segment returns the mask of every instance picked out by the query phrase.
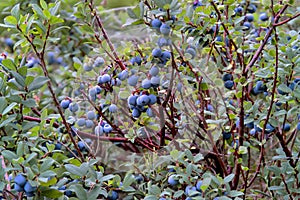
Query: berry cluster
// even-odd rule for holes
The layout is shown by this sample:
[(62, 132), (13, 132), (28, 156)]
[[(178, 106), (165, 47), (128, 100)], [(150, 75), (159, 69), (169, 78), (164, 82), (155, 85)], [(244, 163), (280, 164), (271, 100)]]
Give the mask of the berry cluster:
[(18, 174), (14, 179), (15, 185), (14, 184), (14, 189), (19, 192), (25, 192), (26, 196), (29, 197), (33, 197), (35, 192), (36, 192), (37, 188), (38, 187), (33, 187), (27, 179), (22, 174)]
[(128, 103), (128, 105), (132, 112), (132, 116), (135, 118), (139, 118), (142, 113), (142, 112), (146, 112), (149, 117), (153, 117), (155, 116), (152, 109), (151, 110), (151, 105), (155, 104), (157, 101), (157, 97), (153, 94), (147, 94), (147, 92), (142, 92), (138, 95), (133, 95), (129, 96), (127, 101)]

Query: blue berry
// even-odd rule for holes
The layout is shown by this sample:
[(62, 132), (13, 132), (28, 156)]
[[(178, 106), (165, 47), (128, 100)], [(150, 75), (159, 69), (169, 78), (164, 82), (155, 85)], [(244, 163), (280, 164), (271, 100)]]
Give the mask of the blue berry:
[(26, 179), (22, 174), (18, 174), (14, 179), (14, 182), (20, 186), (23, 187), (26, 183)]
[(149, 104), (152, 105), (156, 103), (157, 101), (157, 97), (153, 94), (152, 94), (148, 95), (148, 96), (150, 100)]
[(255, 13), (257, 9), (257, 8), (254, 4), (250, 4), (247, 8), (247, 11), (250, 13)]
[(231, 138), (232, 134), (229, 132), (223, 132), (222, 134), (224, 139), (226, 140)]
[(246, 20), (243, 24), (244, 27), (243, 30), (249, 30), (251, 27), (251, 23), (247, 21)]
[(152, 50), (152, 56), (155, 57), (159, 57), (163, 54), (162, 53), (161, 49), (157, 48), (156, 48)]
[(101, 78), (102, 83), (107, 83), (111, 81), (111, 79), (110, 75), (106, 74), (104, 74)]
[(185, 53), (187, 53), (191, 55), (192, 56), (192, 60), (196, 55), (196, 50), (193, 48), (190, 47), (186, 49)]
[(18, 192), (23, 192), (24, 190), (23, 186), (21, 186), (16, 183), (14, 185), (14, 190), (16, 190)]
[(112, 128), (110, 124), (105, 124), (103, 128), (104, 133), (110, 133), (112, 130)]
[(225, 82), (226, 81), (234, 79), (233, 78), (232, 74), (224, 74), (222, 78), (223, 81)]
[(80, 150), (81, 151), (85, 151), (86, 149), (85, 143), (83, 141), (79, 141), (78, 143), (78, 147)]
[(75, 102), (73, 102), (69, 104), (69, 110), (72, 112), (77, 112), (79, 109), (79, 105)]
[(162, 24), (162, 22), (158, 19), (153, 19), (151, 22), (151, 26), (156, 29), (159, 29)]
[(119, 196), (117, 192), (113, 190), (114, 191), (109, 192), (107, 197), (108, 199), (109, 200), (116, 200), (120, 197)]
[(38, 189), (35, 187), (34, 187), (27, 181), (25, 185), (24, 186), (24, 191), (28, 193), (34, 192)]
[(126, 79), (128, 76), (128, 70), (124, 70), (122, 71), (118, 74), (118, 78), (122, 81)]
[(88, 111), (86, 115), (89, 120), (94, 120), (96, 117), (96, 113), (93, 111)]
[(256, 133), (256, 129), (254, 128), (252, 128), (249, 133), (250, 133), (250, 135), (254, 136)]
[(151, 81), (149, 79), (145, 79), (142, 81), (142, 85), (141, 86), (145, 89), (149, 89), (151, 86)]
[(115, 104), (111, 104), (109, 107), (109, 112), (113, 113), (117, 112), (118, 109), (116, 105)]
[(91, 71), (93, 68), (93, 66), (89, 64), (85, 63), (83, 66), (84, 70), (87, 71)]
[(160, 32), (164, 35), (169, 35), (171, 30), (171, 28), (168, 24), (164, 23), (160, 26)]
[(264, 12), (260, 14), (259, 19), (262, 21), (267, 21), (269, 17), (268, 17), (267, 13)]
[(137, 95), (132, 95), (128, 97), (127, 101), (129, 105), (136, 106), (136, 101), (138, 97)]
[(177, 185), (179, 183), (177, 179), (176, 180), (176, 175), (172, 174), (174, 175), (169, 176), (168, 181), (169, 184), (173, 186)]
[(86, 120), (86, 124), (85, 124), (87, 128), (92, 128), (94, 126), (94, 122), (91, 120)]
[(138, 97), (136, 101), (137, 105), (142, 106), (143, 106), (147, 105), (150, 101), (150, 99), (148, 95), (142, 95)]
[(94, 62), (93, 67), (99, 67), (103, 65), (105, 61), (104, 60), (102, 57), (97, 57)]
[(135, 119), (136, 118), (140, 117), (141, 113), (141, 111), (139, 109), (135, 108), (133, 108), (132, 111), (132, 115)]
[(157, 44), (159, 47), (167, 46), (168, 44), (168, 40), (166, 38), (162, 37), (158, 39)]
[(154, 87), (158, 87), (160, 84), (160, 77), (156, 76), (152, 76), (150, 81), (152, 86)]
[(152, 66), (152, 67), (149, 72), (151, 76), (157, 76), (159, 72), (159, 68), (155, 66)]
[(225, 88), (230, 89), (232, 89), (234, 85), (234, 82), (230, 80), (227, 80), (227, 82), (226, 80), (224, 84)]
[(247, 13), (249, 14), (245, 14), (247, 15), (245, 16), (248, 22), (252, 22), (254, 19), (254, 18), (253, 14)]
[(129, 77), (128, 80), (127, 79), (129, 85), (132, 86), (136, 86), (136, 85), (138, 81), (138, 76), (134, 75), (133, 75)]
[(64, 100), (62, 100), (60, 104), (62, 108), (67, 109), (69, 106), (71, 102), (70, 100), (66, 99)]
[(196, 184), (196, 190), (200, 192), (202, 191), (201, 188), (203, 182), (202, 181), (198, 181)]
[(290, 130), (291, 126), (290, 124), (286, 123), (285, 123), (283, 127), (283, 131), (287, 132), (288, 131)]

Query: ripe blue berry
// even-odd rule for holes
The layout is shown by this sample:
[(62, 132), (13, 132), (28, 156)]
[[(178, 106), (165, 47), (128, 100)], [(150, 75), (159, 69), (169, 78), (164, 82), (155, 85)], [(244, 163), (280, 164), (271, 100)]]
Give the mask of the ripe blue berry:
[(158, 87), (160, 84), (160, 77), (156, 76), (151, 77), (151, 80), (150, 81), (152, 86), (154, 87)]
[(267, 13), (264, 12), (260, 14), (259, 19), (262, 21), (267, 21), (268, 20), (268, 16)]
[(137, 95), (132, 95), (128, 97), (127, 101), (129, 105), (136, 106), (136, 101), (138, 97)]
[(257, 8), (254, 4), (250, 4), (247, 8), (247, 11), (250, 13), (255, 13), (257, 9)]
[(254, 128), (252, 128), (249, 133), (250, 133), (250, 135), (254, 136), (256, 133), (256, 129)]
[(160, 26), (160, 32), (164, 35), (169, 35), (171, 30), (171, 28), (168, 24), (164, 23)]
[(18, 174), (14, 179), (14, 182), (20, 186), (23, 187), (26, 183), (26, 179), (22, 174)]
[(283, 127), (283, 131), (287, 132), (288, 131), (290, 130), (291, 126), (290, 124), (286, 123), (285, 123)]
[(135, 119), (136, 118), (140, 117), (141, 113), (141, 111), (139, 109), (135, 108), (133, 108), (132, 111), (132, 115)]
[(136, 86), (136, 85), (138, 81), (138, 76), (134, 75), (133, 75), (129, 77), (127, 81), (130, 86)]
[(79, 141), (78, 143), (78, 147), (80, 150), (81, 151), (85, 151), (86, 149), (85, 143), (83, 141)]
[(71, 104), (70, 102), (69, 109), (71, 112), (77, 112), (79, 110), (79, 106), (76, 102), (72, 102)]
[(105, 133), (110, 133), (112, 130), (112, 128), (110, 124), (105, 124), (103, 127), (104, 134)]
[(91, 71), (93, 68), (93, 66), (89, 64), (85, 63), (83, 66), (84, 70), (87, 71)]
[(196, 190), (200, 192), (202, 191), (201, 188), (203, 182), (202, 181), (198, 181), (196, 185)]
[(163, 54), (162, 53), (161, 49), (157, 48), (156, 48), (152, 50), (152, 56), (155, 57), (159, 57)]
[(225, 88), (230, 89), (232, 89), (234, 85), (234, 82), (230, 80), (227, 80), (227, 82), (226, 80), (224, 84)]
[(159, 29), (162, 24), (162, 22), (158, 19), (153, 19), (151, 22), (151, 26), (156, 29)]
[(96, 117), (96, 113), (93, 111), (88, 111), (86, 115), (89, 120), (94, 120)]
[(147, 105), (150, 101), (150, 99), (148, 95), (142, 95), (138, 97), (136, 101), (137, 105), (142, 106), (143, 106)]
[(196, 55), (196, 50), (193, 48), (190, 47), (186, 49), (185, 53), (187, 53), (191, 55), (192, 57), (191, 56), (192, 60)]
[(157, 101), (157, 97), (153, 94), (152, 94), (148, 95), (148, 96), (150, 100), (149, 104), (152, 105), (156, 103)]
[(168, 44), (168, 40), (166, 38), (162, 37), (158, 39), (157, 44), (159, 47), (167, 46)]
[(109, 200), (116, 200), (120, 197), (119, 196), (117, 192), (113, 190), (114, 191), (109, 192), (107, 197), (108, 199)]
[(60, 104), (62, 108), (67, 109), (69, 106), (71, 102), (70, 100), (66, 99), (64, 100), (62, 100)]
[(16, 190), (18, 192), (23, 192), (24, 190), (23, 186), (21, 186), (16, 183), (14, 185), (14, 190)]
[(152, 67), (149, 72), (151, 76), (157, 76), (159, 72), (159, 68), (155, 66), (152, 66)]
[(149, 89), (151, 86), (151, 81), (149, 79), (145, 79), (142, 81), (142, 85), (141, 86), (145, 89)]
[(104, 60), (102, 57), (97, 57), (94, 62), (93, 67), (99, 67), (103, 65), (105, 61)]
[(28, 181), (27, 181), (25, 185), (24, 186), (24, 191), (28, 193), (35, 192), (37, 188), (32, 186)]
[(123, 70), (118, 74), (118, 78), (122, 81), (125, 80), (128, 76), (128, 70)]
[(222, 78), (223, 81), (225, 82), (226, 81), (234, 79), (233, 78), (232, 74), (224, 74)]
[(243, 26), (243, 30), (249, 30), (251, 27), (251, 23), (247, 21), (246, 20), (243, 24), (244, 28)]
[(94, 126), (94, 122), (91, 120), (86, 120), (86, 124), (85, 124), (87, 128), (92, 128)]
[(172, 174), (174, 175), (169, 176), (168, 181), (169, 184), (173, 186), (177, 185), (179, 183), (177, 179), (176, 180), (176, 175)]
[(245, 14), (247, 15), (245, 16), (248, 22), (252, 22), (254, 19), (254, 18), (253, 14), (247, 13), (249, 14)]
[(109, 107), (109, 112), (113, 113), (117, 112), (118, 109), (116, 105), (115, 104), (111, 104)]
[(103, 83), (107, 83), (111, 81), (111, 79), (110, 75), (106, 74), (104, 74), (101, 78), (101, 82)]

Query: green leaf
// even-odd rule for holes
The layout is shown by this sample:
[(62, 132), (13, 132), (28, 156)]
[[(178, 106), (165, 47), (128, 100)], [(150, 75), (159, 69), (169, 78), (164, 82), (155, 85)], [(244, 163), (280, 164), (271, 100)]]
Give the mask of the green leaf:
[(17, 159), (18, 157), (14, 152), (7, 150), (3, 150), (2, 152), (1, 150), (1, 155), (6, 159), (11, 162), (13, 159)]
[(134, 12), (132, 8), (127, 8), (127, 12), (129, 17), (133, 19), (138, 19), (138, 17)]
[(233, 190), (229, 192), (228, 195), (228, 196), (232, 197), (236, 197), (241, 196), (245, 193), (239, 191)]
[(11, 10), (11, 15), (14, 16), (18, 21), (20, 18), (20, 4), (16, 4)]
[(42, 172), (47, 170), (50, 169), (50, 168), (55, 161), (56, 160), (54, 160), (51, 158), (47, 158), (43, 160), (43, 162), (40, 167), (40, 171)]
[(15, 113), (14, 115), (10, 115), (9, 118), (5, 119), (7, 120), (2, 121), (1, 125), (0, 123), (0, 128), (7, 125), (8, 124), (14, 120), (15, 120), (17, 115)]
[(42, 19), (47, 19), (44, 14), (41, 8), (36, 4), (33, 4), (31, 5), (34, 12), (36, 14)]
[(4, 59), (2, 62), (3, 65), (9, 69), (15, 71), (16, 69), (16, 67), (14, 63), (11, 59)]
[(123, 184), (124, 187), (129, 186), (135, 181), (135, 180), (132, 174), (130, 173), (126, 174), (126, 175), (124, 179)]
[(17, 25), (18, 21), (17, 20), (14, 16), (7, 16), (7, 18), (6, 16), (4, 20), (5, 24), (8, 24)]
[(41, 192), (41, 196), (44, 196), (49, 198), (54, 199), (61, 197), (64, 193), (59, 191), (60, 190), (54, 189), (46, 189), (48, 190), (44, 190)]
[(112, 179), (116, 176), (112, 174), (108, 174), (110, 175), (103, 176), (100, 180), (100, 181), (104, 182)]
[(232, 179), (233, 179), (235, 175), (234, 174), (230, 174), (224, 178), (224, 183), (230, 183), (228, 182), (232, 181)]
[(24, 88), (25, 86), (25, 78), (23, 77), (18, 73), (14, 71), (11, 71), (12, 76), (14, 77), (16, 81), (20, 86)]
[(7, 106), (7, 102), (5, 97), (0, 97), (0, 112), (3, 116), (3, 111)]
[(12, 103), (7, 107), (5, 109), (2, 113), (2, 115), (6, 115), (7, 113), (11, 111), (11, 109), (13, 109), (17, 104), (18, 103), (14, 102)]
[(40, 88), (46, 83), (50, 80), (46, 77), (39, 76), (41, 77), (38, 77), (35, 79), (34, 80), (28, 87), (28, 91), (32, 91)]
[(174, 198), (178, 198), (182, 196), (184, 193), (184, 191), (182, 190), (178, 190), (180, 191), (176, 191), (174, 194)]
[(48, 8), (47, 4), (44, 0), (40, 0), (40, 4), (42, 8), (42, 9), (47, 10)]
[(77, 185), (72, 185), (70, 186), (70, 190), (76, 193), (76, 196), (79, 198), (77, 199), (84, 200), (88, 199), (86, 190), (84, 189), (82, 185), (76, 184)]
[(72, 174), (76, 175), (81, 176), (81, 172), (80, 174), (79, 170), (80, 172), (79, 167), (76, 166), (71, 164), (66, 164), (65, 166), (66, 170)]

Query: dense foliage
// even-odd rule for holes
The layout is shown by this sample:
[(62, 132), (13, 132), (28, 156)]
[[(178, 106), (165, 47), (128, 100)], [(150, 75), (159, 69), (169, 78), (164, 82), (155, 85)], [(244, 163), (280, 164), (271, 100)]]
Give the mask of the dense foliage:
[(1, 15), (0, 98), (0, 199), (145, 199), (150, 200), (161, 199), (300, 199), (300, 166), (299, 161), (300, 153), (300, 42), (300, 6), (298, 1), (250, 0), (199, 1), (177, 0), (112, 1), (76, 0), (4, 1), (0, 6)]

